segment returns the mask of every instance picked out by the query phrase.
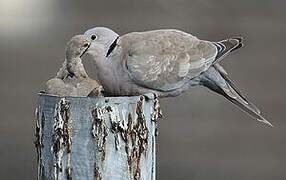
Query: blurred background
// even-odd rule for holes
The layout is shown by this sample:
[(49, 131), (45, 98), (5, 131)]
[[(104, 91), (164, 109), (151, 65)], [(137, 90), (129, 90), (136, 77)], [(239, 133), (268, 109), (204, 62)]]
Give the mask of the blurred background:
[(1, 85), (0, 92), (1, 106), (0, 135), (0, 179), (36, 179), (36, 156), (33, 143), (34, 137), (34, 125), (33, 116), (37, 95), (45, 81), (54, 76), (64, 59), (64, 48), (67, 41), (74, 35), (96, 26), (106, 26), (121, 34), (136, 31), (140, 31), (164, 28), (177, 28), (193, 34), (202, 39), (216, 41), (233, 36), (243, 36), (245, 40), (245, 47), (233, 53), (223, 61), (223, 65), (240, 88), (262, 111), (266, 118), (276, 126), (271, 128), (250, 118), (222, 97), (210, 92), (206, 89), (198, 87), (192, 89), (187, 93), (176, 98), (164, 99), (161, 102), (165, 117), (160, 122), (158, 142), (158, 163), (157, 167), (159, 180), (168, 179), (182, 179), (203, 180), (207, 179), (258, 180), (286, 180), (286, 130), (285, 112), (286, 102), (285, 68), (286, 16), (286, 1), (282, 0), (171, 0), (119, 0), (91, 1), (51, 0), (47, 1), (39, 0), (0, 0), (0, 79)]

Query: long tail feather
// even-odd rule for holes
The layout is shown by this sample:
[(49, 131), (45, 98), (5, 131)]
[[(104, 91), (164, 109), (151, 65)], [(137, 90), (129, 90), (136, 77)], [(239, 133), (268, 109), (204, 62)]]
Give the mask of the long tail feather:
[(203, 76), (201, 81), (202, 85), (206, 86), (207, 87), (213, 91), (223, 96), (249, 115), (259, 121), (267, 124), (271, 126), (273, 126), (272, 124), (263, 117), (257, 107), (248, 100), (247, 100), (245, 96), (243, 96), (226, 73), (221, 66), (217, 65), (219, 66), (211, 66), (207, 71), (203, 73)]
[(261, 114), (261, 111), (252, 103), (248, 101), (246, 97), (242, 94), (238, 88), (234, 83), (227, 73), (222, 66), (218, 63), (214, 65), (214, 67), (220, 74), (230, 87), (231, 88), (236, 92), (238, 96), (240, 96), (252, 109), (256, 111), (256, 113)]

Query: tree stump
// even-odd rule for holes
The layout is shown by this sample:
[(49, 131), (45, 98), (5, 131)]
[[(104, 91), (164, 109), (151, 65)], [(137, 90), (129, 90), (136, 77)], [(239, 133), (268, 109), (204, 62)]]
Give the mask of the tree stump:
[(156, 180), (156, 142), (157, 120), (161, 115), (161, 113), (158, 99), (152, 94), (129, 97), (101, 97), (97, 98), (81, 97), (60, 97), (43, 94), (39, 94), (38, 102), (38, 106), (36, 110), (36, 139), (35, 143), (37, 151), (37, 161), (38, 165), (37, 176), (39, 180), (45, 179), (58, 180), (84, 179), (85, 180), (125, 180), (129, 179)]

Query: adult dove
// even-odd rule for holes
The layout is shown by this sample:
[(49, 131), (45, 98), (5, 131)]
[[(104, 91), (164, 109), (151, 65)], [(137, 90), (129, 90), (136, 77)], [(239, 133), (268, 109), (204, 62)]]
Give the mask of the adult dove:
[(98, 77), (106, 92), (112, 95), (127, 95), (128, 96), (149, 93), (154, 93), (161, 97), (177, 96), (194, 86), (198, 85), (202, 85), (223, 96), (251, 116), (260, 121), (272, 126), (261, 114), (257, 107), (254, 105), (243, 96), (234, 84), (223, 67), (219, 65), (220, 60), (233, 51), (243, 46), (241, 38), (231, 38), (217, 42), (201, 40), (191, 34), (175, 29), (169, 29), (155, 30), (143, 32), (133, 32), (120, 36), (110, 29), (103, 27), (96, 27), (85, 32), (85, 35), (89, 36), (92, 41), (87, 53), (91, 55), (96, 64), (98, 71)]
[(45, 89), (46, 93), (51, 94), (62, 96), (84, 97), (89, 96), (100, 96), (102, 88), (98, 83), (98, 82), (90, 78), (86, 72), (82, 63), (81, 56), (87, 51), (90, 46), (91, 42), (90, 38), (84, 35), (76, 35), (67, 43), (66, 48), (66, 57), (64, 62), (62, 66), (58, 72), (55, 78), (53, 78), (46, 82)]

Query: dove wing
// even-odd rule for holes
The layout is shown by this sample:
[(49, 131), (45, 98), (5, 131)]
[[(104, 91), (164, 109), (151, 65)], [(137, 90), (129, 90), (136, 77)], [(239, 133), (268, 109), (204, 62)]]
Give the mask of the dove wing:
[(200, 40), (194, 36), (178, 30), (155, 30), (157, 31), (137, 32), (127, 34), (119, 38), (118, 45), (122, 48), (124, 55), (124, 60), (130, 76), (135, 83), (141, 86), (160, 91), (171, 91), (181, 87), (191, 79), (206, 71), (215, 59), (217, 52), (215, 45), (212, 42)]

